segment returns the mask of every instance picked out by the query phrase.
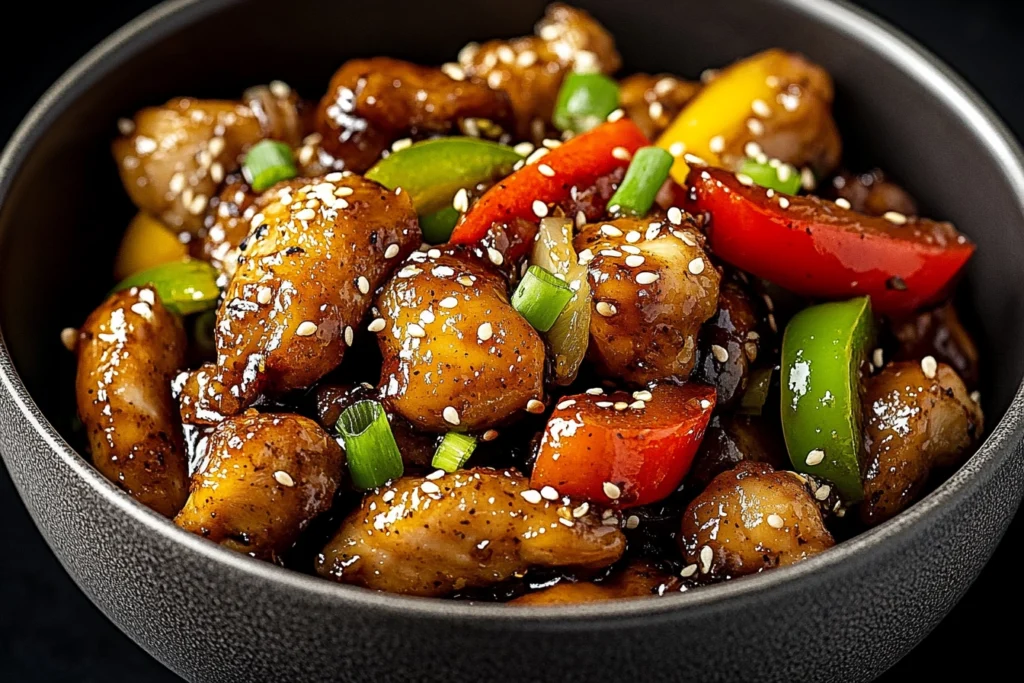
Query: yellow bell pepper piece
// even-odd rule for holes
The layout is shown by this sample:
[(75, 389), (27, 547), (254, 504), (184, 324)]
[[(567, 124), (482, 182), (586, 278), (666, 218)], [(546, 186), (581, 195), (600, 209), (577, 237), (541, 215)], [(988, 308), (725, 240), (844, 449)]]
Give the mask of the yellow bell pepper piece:
[(157, 219), (144, 212), (139, 212), (130, 223), (123, 237), (115, 260), (114, 271), (114, 279), (120, 281), (136, 273), (164, 263), (181, 260), (187, 255), (187, 246), (179, 240), (178, 236)]
[(781, 84), (777, 74), (785, 71), (785, 63), (790, 57), (784, 50), (769, 49), (740, 61), (728, 67), (702, 89), (698, 95), (685, 107), (657, 141), (657, 145), (673, 153), (677, 157), (671, 170), (672, 177), (680, 184), (685, 182), (689, 168), (683, 157), (683, 153), (695, 155), (713, 166), (725, 167), (719, 154), (739, 135), (752, 136), (747, 124), (750, 119), (758, 119), (757, 109), (762, 105), (753, 104), (758, 100), (763, 104), (774, 105)]

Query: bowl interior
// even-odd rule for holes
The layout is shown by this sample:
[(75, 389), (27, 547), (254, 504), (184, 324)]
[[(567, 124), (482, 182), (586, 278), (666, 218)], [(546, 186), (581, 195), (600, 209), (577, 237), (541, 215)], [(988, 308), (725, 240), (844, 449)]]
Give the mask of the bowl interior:
[[(26, 144), (22, 163), (0, 187), (7, 190), (0, 211), (0, 331), (23, 381), (38, 405), (62, 435), (73, 443), (73, 359), (58, 341), (61, 328), (80, 324), (109, 288), (114, 249), (134, 210), (121, 187), (109, 150), (118, 118), (177, 95), (235, 98), (249, 85), (283, 78), (311, 100), (320, 97), (332, 72), (348, 57), (388, 55), (430, 64), (451, 60), (465, 42), (528, 33), (546, 4), (544, 0), (486, 3), (451, 0), (412, 4), (394, 0), (358, 3), (293, 0), (284, 8), (273, 0), (182, 2), (189, 7), (139, 36), (125, 37), (121, 49), (65, 88)], [(992, 135), (966, 112), (960, 94), (896, 61), (890, 52), (868, 50), (857, 33), (821, 22), (822, 16), (846, 13), (842, 7), (797, 7), (806, 3), (751, 0), (710, 3), (647, 0), (641, 7), (616, 0), (577, 0), (613, 31), (629, 71), (663, 71), (696, 78), (705, 67), (719, 66), (763, 48), (776, 45), (802, 52), (828, 69), (837, 83), (836, 113), (843, 131), (847, 165), (856, 169), (877, 163), (920, 199), (925, 215), (951, 220), (979, 244), (962, 290), (962, 309), (979, 338), (983, 359), (983, 400), (990, 427), (1005, 413), (1024, 373), (1024, 295), (1014, 279), (1024, 258), (1024, 225), (1016, 189), (1003, 171), (1012, 160), (997, 158), (988, 147)]]

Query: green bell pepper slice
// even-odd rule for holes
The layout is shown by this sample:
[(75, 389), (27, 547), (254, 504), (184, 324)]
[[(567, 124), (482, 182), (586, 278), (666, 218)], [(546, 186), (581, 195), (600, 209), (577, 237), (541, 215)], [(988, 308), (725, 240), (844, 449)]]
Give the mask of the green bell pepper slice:
[(217, 283), (218, 273), (214, 267), (205, 261), (193, 259), (186, 259), (181, 261), (165, 263), (134, 274), (120, 282), (111, 293), (134, 287), (152, 285), (163, 304), (167, 309), (180, 315), (188, 315), (214, 309), (221, 292)]
[(561, 131), (570, 130), (576, 133), (583, 133), (605, 121), (606, 117), (620, 105), (620, 91), (616, 81), (600, 73), (586, 73), (570, 72), (564, 79), (558, 94), (552, 117), (553, 124)]
[(449, 206), (458, 190), (506, 176), (523, 157), (509, 146), (471, 137), (446, 137), (417, 142), (383, 159), (366, 172), (365, 177), (393, 190), (399, 187), (410, 195), (416, 210), (421, 216), (435, 213)]
[(787, 450), (794, 470), (831, 480), (845, 502), (856, 502), (863, 497), (861, 458), (863, 436), (861, 408), (863, 370), (874, 339), (871, 305), (868, 296), (847, 301), (828, 303), (806, 308), (793, 317), (785, 329), (782, 346), (781, 403), (781, 419)]

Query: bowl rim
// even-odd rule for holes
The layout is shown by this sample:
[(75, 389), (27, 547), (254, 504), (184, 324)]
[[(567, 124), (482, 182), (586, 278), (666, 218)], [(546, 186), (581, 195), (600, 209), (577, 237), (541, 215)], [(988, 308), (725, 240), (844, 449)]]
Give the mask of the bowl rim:
[[(501, 604), (475, 603), (381, 593), (333, 582), (244, 556), (183, 530), (116, 488), (69, 445), (42, 413), (18, 375), (0, 329), (0, 384), (27, 422), (56, 455), (109, 504), (151, 532), (215, 564), (224, 565), (251, 580), (271, 582), (314, 598), (407, 619), (454, 619), (477, 628), (512, 623), (543, 629), (565, 629), (615, 627), (695, 608), (715, 606), (789, 586), (863, 556), (918, 529), (937, 508), (954, 503), (981, 485), (1012, 454), (1024, 435), (1024, 378), (999, 423), (968, 461), (934, 491), (891, 520), (843, 542), (826, 552), (794, 565), (653, 600), (623, 600), (568, 606), (528, 606), (512, 610)], [(1007, 180), (1024, 215), (1024, 154), (1007, 128), (987, 104), (957, 73), (911, 38), (883, 20), (842, 0), (773, 0), (824, 24), (848, 33), (866, 49), (883, 53), (911, 78), (928, 89), (979, 137)], [(48, 89), (23, 120), (0, 155), (0, 208), (5, 202), (14, 179), (34, 146), (59, 114), (94, 81), (155, 40), (243, 0), (166, 0), (127, 23), (83, 56)]]

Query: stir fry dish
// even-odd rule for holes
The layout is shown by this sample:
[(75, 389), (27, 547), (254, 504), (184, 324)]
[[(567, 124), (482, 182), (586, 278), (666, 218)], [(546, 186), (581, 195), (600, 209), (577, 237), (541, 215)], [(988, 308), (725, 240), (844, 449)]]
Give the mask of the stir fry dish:
[(129, 495), (182, 528), (235, 551), (334, 581), (392, 593), (527, 605), (552, 605), (671, 594), (800, 562), (904, 511), (962, 463), (983, 437), (977, 350), (950, 297), (975, 246), (951, 224), (919, 216), (915, 199), (879, 169), (847, 169), (832, 112), (833, 84), (827, 71), (800, 55), (773, 48), (689, 80), (676, 74), (618, 75), (623, 64), (610, 33), (585, 12), (555, 3), (527, 37), (465, 45), (454, 61), (435, 68), (384, 57), (348, 60), (337, 70), (319, 101), (306, 100), (280, 80), (223, 101), (180, 97), (121, 120), (113, 152), (125, 189), (138, 210), (115, 254), (111, 292), (80, 327), (65, 330), (62, 341), (77, 354), (76, 397), (83, 435), (96, 468)]

